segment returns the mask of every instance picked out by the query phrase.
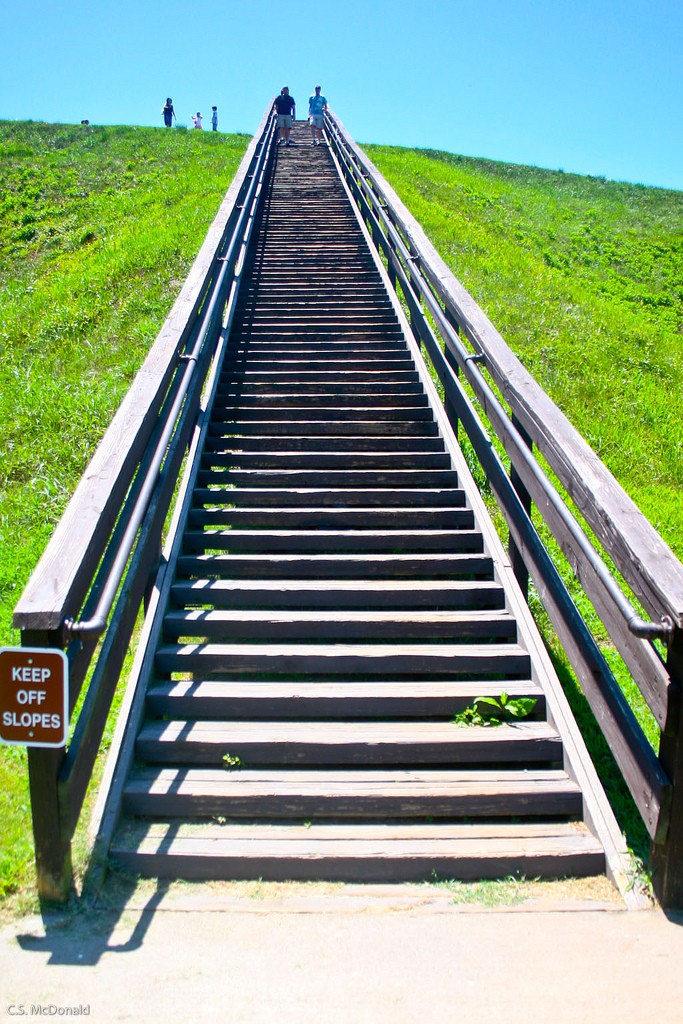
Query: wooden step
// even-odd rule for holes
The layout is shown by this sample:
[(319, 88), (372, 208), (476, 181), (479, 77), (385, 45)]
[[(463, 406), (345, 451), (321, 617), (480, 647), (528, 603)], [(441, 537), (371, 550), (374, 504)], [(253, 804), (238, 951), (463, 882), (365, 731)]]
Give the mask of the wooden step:
[(124, 825), (116, 836), (110, 852), (111, 859), (131, 872), (148, 876), (188, 878), (297, 880), (316, 879), (375, 882), (428, 880), (437, 877), (467, 879), (505, 877), (511, 875), (554, 877), (592, 875), (604, 871), (604, 853), (599, 843), (582, 823), (419, 825), (336, 825), (314, 824), (308, 826), (135, 824)]
[(231, 379), (219, 384), (216, 391), (222, 403), (227, 396), (248, 396), (251, 400), (266, 401), (273, 396), (284, 395), (290, 397), (295, 395), (322, 402), (322, 396), (328, 401), (339, 396), (354, 396), (359, 402), (361, 397), (366, 401), (383, 395), (383, 401), (388, 402), (388, 396), (394, 396), (394, 400), (398, 400), (401, 396), (423, 395), (422, 385), (408, 381), (370, 382), (326, 379), (319, 375), (319, 379), (300, 382), (276, 380), (255, 380), (232, 374)]
[(230, 364), (233, 371), (239, 371), (244, 364), (256, 369), (260, 363), (265, 363), (272, 372), (296, 372), (299, 367), (312, 371), (343, 369), (347, 371), (379, 371), (412, 370), (414, 366), (412, 359), (405, 357), (388, 358), (386, 354), (374, 356), (368, 352), (364, 358), (339, 352), (313, 351), (306, 351), (302, 349), (295, 354), (290, 352), (278, 356), (272, 344), (265, 347), (263, 352), (251, 351), (233, 359)]
[(412, 527), (417, 530), (423, 528), (449, 530), (468, 529), (472, 524), (472, 509), (454, 507), (418, 508), (327, 508), (313, 507), (267, 508), (248, 506), (225, 508), (195, 508), (190, 511), (189, 521), (192, 526), (227, 526), (239, 531), (242, 527), (267, 529), (281, 527), (287, 529), (319, 528), (324, 531), (336, 529), (348, 529), (357, 531), (364, 529), (406, 530)]
[(302, 409), (328, 412), (337, 409), (371, 408), (383, 411), (400, 409), (403, 415), (408, 411), (427, 408), (427, 396), (418, 390), (380, 393), (375, 389), (367, 393), (358, 394), (348, 389), (327, 392), (320, 386), (315, 392), (300, 392), (295, 388), (285, 391), (269, 392), (265, 390), (251, 393), (249, 389), (237, 388), (231, 390), (221, 389), (216, 398), (216, 408), (248, 410), (256, 408), (272, 410), (289, 409), (297, 416)]
[(330, 641), (334, 640), (360, 642), (396, 640), (407, 642), (419, 640), (446, 640), (450, 642), (463, 642), (486, 639), (499, 641), (516, 639), (516, 621), (507, 611), (361, 611), (269, 611), (195, 610), (171, 610), (164, 616), (164, 634), (167, 639), (188, 638), (218, 639), (226, 644), (231, 641), (288, 642), (301, 640)]
[(387, 373), (372, 371), (346, 371), (342, 369), (320, 371), (278, 372), (270, 371), (265, 368), (251, 369), (247, 361), (239, 371), (229, 365), (220, 378), (219, 389), (237, 385), (269, 385), (279, 388), (290, 387), (294, 384), (297, 388), (316, 387), (322, 384), (337, 386), (347, 386), (370, 389), (379, 385), (385, 388), (399, 388), (419, 384), (419, 377), (416, 370), (395, 370)]
[(224, 405), (215, 403), (211, 413), (213, 421), (234, 422), (268, 419), (275, 421), (285, 419), (288, 423), (304, 421), (329, 421), (333, 423), (342, 420), (353, 422), (370, 420), (376, 423), (381, 422), (407, 421), (412, 423), (419, 420), (432, 421), (432, 412), (427, 406), (407, 408), (396, 405), (383, 407), (375, 406), (366, 401), (363, 405), (345, 405), (341, 397), (331, 406), (318, 407), (310, 404), (298, 406), (294, 409), (285, 403), (272, 402), (264, 403), (254, 406), (238, 403)]
[(539, 687), (528, 680), (444, 681), (293, 681), (268, 682), (237, 679), (185, 679), (173, 681), (159, 680), (153, 683), (147, 693), (147, 707), (150, 715), (156, 717), (240, 720), (292, 720), (417, 719), (438, 718), (449, 720), (469, 706), (479, 697), (499, 697), (504, 690), (512, 699), (527, 698), (537, 701), (530, 718), (543, 719), (545, 715), (545, 698)]
[(380, 675), (385, 678), (403, 675), (452, 678), (462, 675), (469, 677), (529, 678), (530, 665), (528, 653), (516, 644), (351, 644), (321, 645), (289, 644), (196, 644), (164, 645), (156, 652), (156, 668), (160, 674), (183, 673), (204, 675), (227, 672), (251, 672), (264, 673), (269, 677), (297, 674), (316, 675), (323, 673), (361, 676)]
[(208, 459), (211, 452), (239, 452), (244, 453), (277, 452), (285, 455), (295, 453), (318, 453), (328, 456), (334, 453), (352, 453), (360, 451), (366, 454), (414, 453), (418, 455), (426, 452), (435, 453), (444, 453), (444, 442), (439, 436), (396, 436), (392, 435), (378, 436), (260, 436), (253, 434), (242, 436), (226, 435), (214, 424), (207, 436), (204, 450)]
[(205, 577), (187, 581), (176, 581), (172, 587), (172, 599), (176, 605), (209, 604), (215, 607), (246, 608), (371, 608), (414, 609), (427, 607), (444, 609), (463, 608), (480, 608), (499, 609), (504, 606), (504, 591), (498, 582), (490, 581), (352, 580), (328, 580), (321, 591), (319, 580), (292, 579), (272, 581), (243, 579), (209, 579)]
[[(369, 374), (386, 373), (391, 377), (395, 373), (415, 373), (415, 366), (404, 339), (400, 338), (388, 338), (375, 339), (371, 342), (337, 341), (330, 339), (319, 341), (308, 339), (304, 342), (272, 342), (250, 337), (238, 339), (232, 337), (228, 345), (222, 376), (234, 372), (238, 367), (248, 373), (282, 373), (271, 365), (273, 360), (292, 359), (301, 364), (301, 374)], [(334, 357), (334, 366), (328, 361), (322, 362), (318, 368), (305, 364), (312, 359), (322, 360), (327, 357)], [(366, 365), (374, 360), (389, 364), (383, 371)], [(363, 363), (360, 367), (348, 367), (343, 364), (349, 360)]]
[(284, 308), (293, 315), (321, 315), (328, 316), (352, 314), (357, 315), (362, 314), (367, 310), (370, 300), (374, 312), (392, 317), (395, 323), (395, 312), (388, 297), (382, 299), (379, 291), (371, 301), (366, 294), (354, 296), (350, 291), (344, 291), (348, 297), (346, 301), (342, 298), (306, 298), (295, 302), (289, 297), (285, 308), (282, 297), (267, 297), (269, 293), (265, 290), (255, 291), (246, 287), (243, 299), (238, 299), (234, 319), (249, 321), (253, 316), (265, 317), (281, 316)]
[(181, 555), (177, 562), (177, 575), (182, 576), (213, 576), (242, 577), (266, 579), (311, 578), (328, 580), (382, 578), (424, 578), (439, 579), (457, 577), (490, 577), (492, 573), (492, 561), (488, 555), (468, 552), (464, 553), (356, 554), (215, 554)]
[(279, 331), (269, 326), (261, 329), (250, 329), (240, 338), (239, 331), (235, 332), (235, 341), (256, 339), (275, 344), (280, 343), (340, 339), (347, 341), (364, 342), (371, 342), (376, 339), (394, 338), (398, 340), (404, 337), (400, 328), (392, 329), (381, 327), (356, 328), (339, 326), (327, 329), (321, 328), (316, 331), (299, 328), (288, 329), (284, 323)]
[(463, 507), (465, 503), (465, 492), (459, 488), (303, 488), (258, 488), (236, 487), (230, 489), (213, 490), (199, 487), (194, 490), (194, 504), (210, 505), (229, 504), (264, 508), (269, 507), (347, 507), (352, 506), (389, 508), (442, 507)]
[(494, 727), (458, 727), (452, 724), (426, 721), (409, 722), (247, 721), (191, 720), (180, 719), (168, 721), (147, 720), (139, 733), (136, 746), (138, 760), (153, 763), (223, 765), (224, 754), (237, 757), (246, 768), (270, 765), (409, 766), (517, 763), (521, 766), (562, 761), (562, 744), (556, 732), (548, 723), (525, 720), (513, 725), (504, 724)]
[(349, 327), (361, 330), (386, 326), (390, 329), (397, 329), (398, 321), (393, 310), (383, 311), (370, 310), (354, 313), (350, 311), (342, 312), (327, 311), (310, 313), (302, 310), (297, 311), (289, 305), (283, 317), (283, 312), (258, 310), (249, 318), (248, 327), (250, 334), (255, 330), (268, 329), (278, 331), (284, 326), (289, 330), (318, 333), (322, 330), (343, 331)]
[(344, 818), (381, 820), (386, 819), (487, 817), (502, 818), (553, 815), (559, 817), (579, 815), (583, 806), (580, 789), (563, 771), (550, 769), (467, 771), (382, 770), (364, 771), (236, 770), (184, 768), (139, 768), (127, 782), (124, 794), (124, 810), (139, 815), (245, 818), (266, 820)]
[(199, 470), (196, 485), (200, 488), (219, 487), (252, 488), (340, 489), (385, 488), (414, 490), (420, 488), (458, 488), (458, 473), (450, 469), (403, 469), (391, 470), (369, 469), (289, 469), (277, 467), (273, 469), (233, 469)]
[(426, 530), (413, 532), (394, 530), (255, 530), (206, 530), (187, 530), (183, 537), (183, 553), (220, 549), (233, 552), (271, 553), (284, 552), (291, 553), (332, 552), (359, 553), (367, 552), (380, 553), (419, 552), (434, 551), (447, 553), (482, 550), (482, 535), (475, 529), (450, 530)]
[(437, 424), (432, 420), (405, 420), (381, 421), (369, 419), (364, 421), (352, 420), (337, 420), (319, 421), (298, 419), (282, 420), (273, 420), (264, 415), (262, 419), (243, 420), (239, 422), (212, 418), (210, 429), (214, 435), (237, 438), (243, 435), (257, 435), (272, 438), (278, 436), (293, 436), (298, 438), (310, 436), (330, 438), (348, 436), (353, 437), (356, 444), (358, 437), (380, 436), (383, 438), (397, 436), (404, 436), (412, 438), (431, 437), (437, 438), (438, 432)]
[(204, 469), (219, 467), (249, 470), (321, 470), (328, 471), (351, 470), (405, 470), (413, 472), (417, 470), (450, 470), (451, 462), (450, 456), (444, 452), (430, 452), (422, 453), (414, 451), (388, 453), (358, 452), (299, 452), (271, 451), (264, 445), (261, 452), (228, 451), (224, 452), (209, 451), (202, 455), (201, 464)]

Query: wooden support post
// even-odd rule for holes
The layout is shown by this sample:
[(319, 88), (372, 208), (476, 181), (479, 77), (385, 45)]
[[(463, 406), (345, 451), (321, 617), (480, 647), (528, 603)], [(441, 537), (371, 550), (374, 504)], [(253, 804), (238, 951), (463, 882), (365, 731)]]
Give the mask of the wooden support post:
[[(521, 554), (514, 541), (510, 537), (508, 548), (514, 574), (525, 598), (528, 603), (529, 574)], [(510, 480), (527, 514), (531, 516), (532, 501), (528, 492), (513, 465), (510, 472)], [(518, 419), (513, 415), (512, 420), (513, 424), (529, 448), (533, 450), (533, 441)]]
[[(391, 259), (389, 259), (388, 262), (387, 272), (393, 289), (396, 291), (397, 282), (397, 278), (395, 270)], [(395, 252), (395, 248), (392, 243), (391, 238), (388, 238), (389, 245)]]
[(144, 613), (146, 616), (154, 590), (154, 586), (158, 569), (161, 563), (162, 553), (162, 541), (160, 535), (156, 542), (156, 552), (152, 570), (149, 575), (145, 588), (143, 598), (143, 603)]
[[(71, 838), (64, 838), (58, 793), (58, 777), (65, 758), (65, 748), (28, 748), (28, 768), (34, 839), (38, 894), (41, 901), (50, 902), (66, 902), (72, 885)], [(59, 647), (60, 635), (55, 632), (26, 630), (22, 632), (22, 646), (33, 647)]]
[[(662, 906), (668, 909), (683, 909), (683, 702), (680, 704), (676, 731), (661, 735), (659, 755), (660, 762), (673, 784), (668, 833), (665, 842), (651, 845), (649, 866), (652, 874), (652, 882), (656, 895)], [(667, 665), (673, 682), (680, 689), (683, 685), (683, 629), (676, 629), (667, 655)]]
[[(457, 439), (458, 436), (459, 419), (455, 407), (446, 395), (444, 403), (445, 410)], [(460, 377), (460, 369), (455, 357), (450, 349), (448, 344), (445, 344), (444, 354), (446, 360), (453, 371), (456, 377)], [(450, 310), (446, 307), (445, 312), (446, 319), (453, 328), (456, 334), (460, 334), (459, 324)]]
[(376, 224), (375, 220), (371, 219), (370, 223), (370, 227), (372, 236), (373, 243), (376, 249), (380, 252), (380, 246), (379, 231)]

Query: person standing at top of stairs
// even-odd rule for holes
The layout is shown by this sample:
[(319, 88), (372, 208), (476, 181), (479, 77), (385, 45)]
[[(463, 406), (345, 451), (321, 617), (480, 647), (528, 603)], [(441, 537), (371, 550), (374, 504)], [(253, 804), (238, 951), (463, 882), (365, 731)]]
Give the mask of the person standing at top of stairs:
[(291, 145), (290, 138), (290, 133), (292, 124), (295, 120), (295, 99), (290, 95), (288, 86), (283, 86), (280, 96), (277, 97), (274, 103), (274, 109), (277, 115), (277, 125), (279, 132), (279, 144)]
[(326, 98), (321, 95), (321, 86), (316, 84), (314, 94), (309, 97), (309, 116), (313, 145), (319, 145), (322, 141), (322, 132), (324, 117), (324, 112), (328, 106)]

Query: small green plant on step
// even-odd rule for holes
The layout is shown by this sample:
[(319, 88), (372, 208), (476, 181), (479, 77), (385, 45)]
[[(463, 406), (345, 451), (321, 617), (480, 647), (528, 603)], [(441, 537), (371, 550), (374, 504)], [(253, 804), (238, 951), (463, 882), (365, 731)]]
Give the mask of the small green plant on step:
[(535, 698), (510, 698), (506, 692), (502, 691), (499, 698), (495, 697), (476, 697), (472, 706), (465, 709), (454, 717), (452, 721), (457, 727), (476, 726), (497, 726), (506, 721), (519, 720), (528, 716), (533, 710), (537, 702)]
[(233, 771), (244, 767), (240, 757), (236, 755), (232, 755), (227, 751), (222, 758), (224, 768), (228, 771)]

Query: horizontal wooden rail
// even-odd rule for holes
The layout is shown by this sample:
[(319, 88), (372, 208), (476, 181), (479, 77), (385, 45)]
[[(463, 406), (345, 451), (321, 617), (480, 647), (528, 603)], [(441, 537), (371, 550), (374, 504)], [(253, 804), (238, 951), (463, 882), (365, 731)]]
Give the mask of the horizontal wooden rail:
[[(671, 870), (671, 860), (661, 851), (683, 849), (683, 804), (675, 789), (683, 783), (683, 755), (681, 751), (681, 674), (678, 670), (683, 604), (683, 567), (583, 439), (520, 363), (479, 307), (459, 283), (386, 181), (348, 134), (335, 113), (327, 113), (329, 139), (375, 242), (386, 258), (391, 282), (402, 291), (416, 336), (422, 344), (444, 389), (445, 407), (455, 427), (462, 423), (509, 527), (512, 560), (519, 559), (518, 579), (529, 573), (655, 844), (653, 862), (661, 867), (662, 891), (672, 903), (683, 904), (683, 868)], [(532, 504), (537, 507), (646, 700), (662, 732), (663, 758), (656, 757), (531, 520)], [(656, 621), (642, 620), (532, 451), (535, 443), (627, 583)], [(459, 380), (462, 373), (511, 463), (510, 477)], [(666, 665), (649, 639), (660, 636), (670, 647)], [(496, 390), (509, 405), (506, 411)], [(442, 338), (440, 345), (431, 323)]]

